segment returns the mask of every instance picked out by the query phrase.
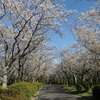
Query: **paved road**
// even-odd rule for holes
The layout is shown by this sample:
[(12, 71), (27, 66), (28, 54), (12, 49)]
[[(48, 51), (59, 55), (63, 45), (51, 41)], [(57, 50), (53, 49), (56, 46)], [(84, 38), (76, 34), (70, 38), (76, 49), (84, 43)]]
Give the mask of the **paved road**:
[(41, 90), (36, 100), (79, 100), (79, 98), (75, 95), (71, 94), (70, 92), (66, 91), (61, 87), (58, 85), (48, 85), (43, 88)]

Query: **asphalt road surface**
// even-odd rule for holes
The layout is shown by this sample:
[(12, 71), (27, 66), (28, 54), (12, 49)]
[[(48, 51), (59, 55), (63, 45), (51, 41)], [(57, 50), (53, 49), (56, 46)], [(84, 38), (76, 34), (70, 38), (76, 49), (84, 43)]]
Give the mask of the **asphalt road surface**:
[(71, 92), (66, 91), (61, 87), (58, 85), (48, 85), (44, 87), (43, 87), (40, 92), (36, 100), (79, 100), (79, 97), (70, 93)]

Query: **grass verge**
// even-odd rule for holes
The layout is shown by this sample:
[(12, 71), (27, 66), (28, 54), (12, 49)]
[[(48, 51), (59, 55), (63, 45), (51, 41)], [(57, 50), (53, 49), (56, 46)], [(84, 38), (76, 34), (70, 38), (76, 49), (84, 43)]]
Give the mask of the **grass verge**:
[(81, 93), (77, 93), (77, 91), (75, 87), (75, 86), (62, 85), (62, 87), (66, 90), (70, 91), (71, 93), (76, 95), (79, 96), (79, 100), (95, 100), (92, 95), (92, 89), (90, 88), (88, 92)]

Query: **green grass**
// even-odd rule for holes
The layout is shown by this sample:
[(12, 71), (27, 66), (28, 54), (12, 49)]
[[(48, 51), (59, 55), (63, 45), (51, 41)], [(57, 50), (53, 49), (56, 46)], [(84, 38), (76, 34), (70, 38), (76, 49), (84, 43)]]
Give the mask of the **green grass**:
[(92, 89), (88, 89), (90, 90), (87, 92), (81, 93), (77, 93), (77, 91), (75, 87), (75, 86), (62, 85), (62, 87), (66, 90), (67, 90), (76, 95), (80, 97), (80, 100), (95, 100), (92, 96)]
[(74, 93), (75, 91), (76, 93), (76, 89), (75, 86), (73, 86), (63, 85), (63, 87), (64, 89)]
[(38, 92), (34, 93), (33, 98), (32, 96), (31, 100), (36, 100), (36, 98), (39, 94), (39, 90)]
[(92, 96), (92, 89), (88, 89), (90, 90), (88, 92), (80, 93), (76, 94), (82, 97), (85, 97)]

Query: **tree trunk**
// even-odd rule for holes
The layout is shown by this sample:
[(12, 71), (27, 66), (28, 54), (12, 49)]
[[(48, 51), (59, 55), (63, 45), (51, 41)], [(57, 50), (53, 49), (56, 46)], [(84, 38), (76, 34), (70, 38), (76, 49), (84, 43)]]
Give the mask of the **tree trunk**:
[(74, 85), (77, 84), (77, 77), (78, 76), (74, 75)]
[(4, 70), (3, 81), (2, 86), (3, 88), (7, 88), (7, 80), (8, 82), (7, 77), (8, 79), (7, 74), (7, 67), (5, 65)]

